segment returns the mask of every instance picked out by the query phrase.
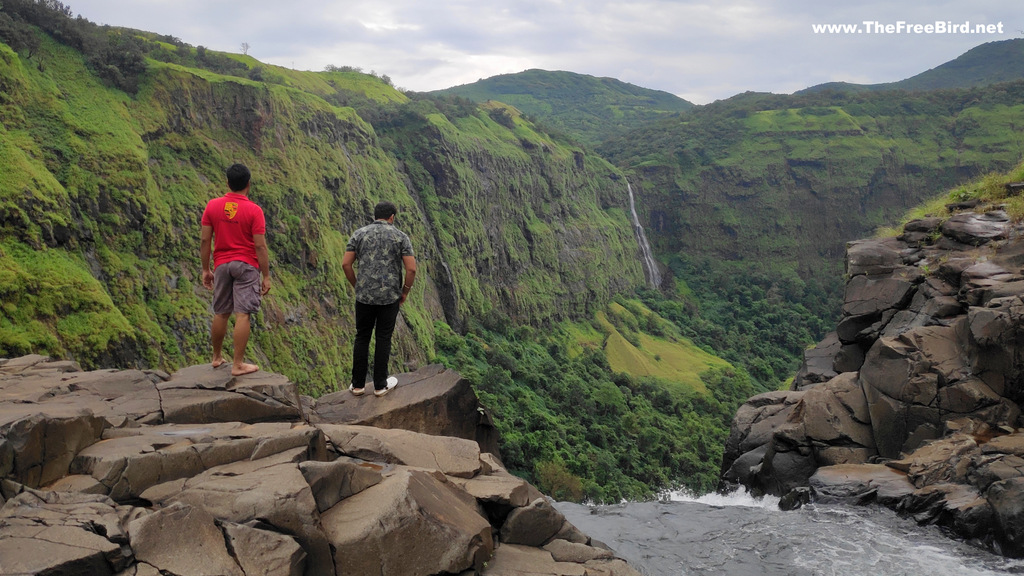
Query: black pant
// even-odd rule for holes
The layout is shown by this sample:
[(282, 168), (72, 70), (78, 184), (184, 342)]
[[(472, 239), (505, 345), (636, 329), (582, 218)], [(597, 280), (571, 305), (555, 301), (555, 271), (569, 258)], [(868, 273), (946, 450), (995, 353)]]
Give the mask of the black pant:
[(388, 376), (388, 364), (391, 352), (392, 336), (400, 307), (399, 301), (389, 305), (376, 305), (364, 304), (357, 301), (355, 305), (356, 333), (353, 350), (352, 385), (356, 388), (364, 388), (368, 367), (369, 347), (372, 333), (376, 332), (376, 342), (374, 355), (373, 376), (375, 390), (385, 389)]

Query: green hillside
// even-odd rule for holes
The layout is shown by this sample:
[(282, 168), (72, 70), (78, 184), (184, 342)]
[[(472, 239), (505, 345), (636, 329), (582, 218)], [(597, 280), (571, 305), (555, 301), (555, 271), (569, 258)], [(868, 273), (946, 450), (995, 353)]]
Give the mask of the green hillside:
[(747, 93), (706, 106), (605, 142), (597, 151), (631, 173), (640, 213), (657, 256), (673, 272), (679, 296), (690, 305), (673, 313), (656, 306), (658, 313), (684, 326), (684, 335), (715, 349), (720, 356), (745, 367), (761, 382), (785, 380), (803, 351), (802, 340), (832, 325), (840, 294), (844, 244), (898, 219), (905, 211), (936, 192), (994, 170), (1005, 171), (1018, 163), (1024, 154), (1024, 81), (979, 88), (913, 93), (904, 92), (814, 93), (791, 96)]
[[(382, 198), (397, 202), (398, 224), (412, 239), (420, 267), (415, 288), (402, 312), (391, 369), (396, 372), (438, 361), (460, 370), (472, 381), (502, 430), (505, 463), (549, 492), (602, 501), (645, 497), (671, 486), (711, 489), (732, 409), (755, 388), (745, 373), (702, 357), (688, 384), (614, 372), (602, 347), (588, 348), (571, 326), (587, 325), (616, 298), (644, 283), (623, 174), (593, 152), (544, 131), (507, 105), (400, 93), (386, 79), (342, 67), (314, 73), (288, 70), (182, 43), (174, 37), (93, 25), (59, 3), (5, 0), (0, 8), (0, 344), (0, 358), (35, 353), (78, 360), (85, 368), (155, 368), (168, 371), (209, 360), (210, 292), (200, 286), (199, 220), (204, 203), (225, 191), (224, 168), (234, 162), (249, 164), (254, 174), (251, 196), (266, 212), (274, 287), (256, 318), (250, 353), (262, 368), (285, 374), (311, 396), (348, 386), (354, 298), (339, 266), (347, 238)], [(636, 332), (654, 350), (673, 329), (663, 320)]]
[(806, 92), (816, 92), (828, 90), (857, 92), (862, 91), (901, 90), (916, 91), (978, 87), (1024, 79), (1024, 39), (999, 40), (977, 46), (955, 59), (901, 81), (866, 85), (841, 82), (832, 82), (814, 86), (797, 93)]
[(481, 103), (490, 100), (500, 101), (511, 105), (548, 126), (572, 135), (585, 144), (594, 145), (611, 137), (643, 125), (666, 115), (691, 109), (693, 104), (667, 92), (643, 88), (610, 78), (601, 78), (570, 72), (532, 69), (523, 72), (496, 76), (468, 84), (434, 92), (435, 94), (459, 96)]

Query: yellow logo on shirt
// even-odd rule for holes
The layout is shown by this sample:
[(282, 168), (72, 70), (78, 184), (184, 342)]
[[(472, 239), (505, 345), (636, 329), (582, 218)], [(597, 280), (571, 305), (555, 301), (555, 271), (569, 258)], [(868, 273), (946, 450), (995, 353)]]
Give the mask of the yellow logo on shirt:
[(236, 215), (238, 210), (238, 203), (234, 202), (227, 202), (224, 206), (224, 210), (225, 214), (229, 220), (233, 220)]

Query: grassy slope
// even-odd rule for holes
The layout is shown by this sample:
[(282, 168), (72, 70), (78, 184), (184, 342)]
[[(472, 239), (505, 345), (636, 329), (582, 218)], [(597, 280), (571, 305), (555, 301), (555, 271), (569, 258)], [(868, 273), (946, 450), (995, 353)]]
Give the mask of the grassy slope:
[(618, 134), (668, 114), (684, 111), (693, 107), (692, 103), (665, 92), (643, 88), (609, 78), (602, 78), (562, 71), (554, 72), (533, 69), (514, 74), (500, 75), (469, 84), (438, 91), (435, 93), (456, 95), (480, 102), (495, 100), (509, 104), (557, 129), (573, 134), (586, 144), (595, 145), (613, 135)]
[(900, 81), (867, 85), (838, 82), (822, 84), (807, 89), (802, 92), (811, 92), (827, 90), (858, 92), (856, 91), (905, 90), (915, 91), (973, 87), (1024, 79), (1024, 39), (1011, 39), (985, 43), (974, 48), (953, 60), (909, 78)]
[[(347, 374), (351, 296), (339, 264), (348, 232), (364, 222), (378, 197), (395, 199), (405, 215), (401, 225), (416, 243), (424, 276), (403, 315), (396, 361), (426, 362), (433, 354), (434, 320), (444, 319), (434, 279), (445, 264), (455, 278), (463, 315), (484, 314), (492, 307), (528, 322), (581, 314), (612, 294), (642, 281), (633, 253), (635, 248), (615, 174), (608, 165), (554, 143), (522, 122), (514, 132), (492, 121), (486, 113), (452, 123), (439, 116), (406, 152), (427, 157), (433, 143), (463, 151), (446, 161), (460, 180), (445, 189), (444, 201), (461, 208), (464, 218), (450, 217), (444, 209), (420, 211), (419, 206), (432, 203), (430, 189), (421, 197), (373, 130), (353, 109), (330, 106), (315, 92), (332, 85), (402, 105), (406, 98), (376, 78), (344, 72), (298, 74), (284, 85), (263, 83), (152, 61), (134, 98), (103, 85), (88, 72), (79, 53), (44, 37), (41, 49), (29, 61), (0, 45), (0, 78), (4, 86), (0, 173), (4, 239), (5, 314), (0, 320), (0, 356), (36, 352), (75, 357), (88, 366), (139, 365), (172, 368), (204, 359), (207, 353), (207, 293), (198, 286), (198, 216), (205, 201), (222, 192), (222, 167), (239, 160), (254, 169), (253, 197), (267, 212), (275, 285), (253, 338), (257, 359), (301, 383), (309, 394), (333, 389)], [(597, 259), (615, 263), (616, 275), (592, 273)], [(480, 251), (479, 239), (496, 228), (502, 233)], [(512, 179), (485, 179), (480, 175), (507, 169)], [(482, 189), (493, 184), (487, 203), (476, 201)], [(508, 258), (490, 258), (499, 248)], [(468, 236), (465, 221), (477, 226)]]

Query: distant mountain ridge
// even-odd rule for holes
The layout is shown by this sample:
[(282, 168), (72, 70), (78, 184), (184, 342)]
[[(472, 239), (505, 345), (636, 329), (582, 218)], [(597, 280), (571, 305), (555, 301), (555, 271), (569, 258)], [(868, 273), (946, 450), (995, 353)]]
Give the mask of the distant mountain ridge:
[(538, 118), (551, 127), (568, 133), (578, 138), (584, 143), (592, 145), (673, 113), (683, 112), (693, 108), (694, 104), (667, 92), (644, 88), (611, 78), (601, 78), (572, 72), (531, 69), (520, 73), (499, 75), (472, 83), (432, 92), (432, 94), (460, 96), (478, 102), (496, 100), (514, 106), (526, 114)]
[(1024, 39), (1011, 39), (985, 43), (971, 49), (955, 59), (904, 80), (894, 82), (873, 84), (859, 84), (843, 82), (833, 82), (816, 85), (797, 92), (796, 94), (829, 90), (850, 92), (892, 90), (926, 91), (931, 90), (975, 87), (1018, 80), (1024, 78)]

